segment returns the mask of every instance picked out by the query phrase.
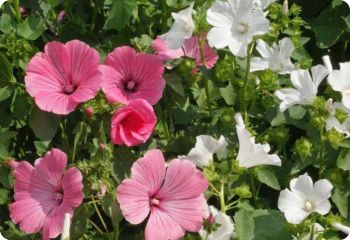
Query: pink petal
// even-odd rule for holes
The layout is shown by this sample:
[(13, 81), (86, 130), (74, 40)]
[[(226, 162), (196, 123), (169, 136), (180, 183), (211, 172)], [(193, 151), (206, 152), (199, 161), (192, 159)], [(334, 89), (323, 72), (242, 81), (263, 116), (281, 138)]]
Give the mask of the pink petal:
[(43, 227), (43, 233), (42, 231), (43, 239), (43, 240), (47, 240), (58, 237), (62, 232), (63, 231), (64, 219), (66, 213), (69, 213), (71, 216), (73, 213), (73, 209), (69, 207), (68, 207), (64, 204), (63, 204), (56, 208), (48, 215)]
[(63, 201), (65, 205), (72, 207), (78, 207), (82, 202), (84, 197), (83, 190), (83, 182), (82, 184), (83, 178), (81, 172), (76, 168), (71, 168), (67, 170), (62, 179), (62, 185), (64, 194), (64, 198)]
[(152, 46), (157, 55), (160, 59), (164, 61), (176, 59), (181, 58), (183, 55), (184, 57), (184, 52), (182, 49), (182, 48), (174, 50), (171, 49), (170, 50), (165, 41), (161, 36), (158, 36), (156, 40), (153, 41)]
[(164, 183), (161, 189), (157, 194), (157, 198), (162, 199), (172, 200), (176, 200), (191, 199), (199, 197), (208, 187), (208, 181), (201, 171), (197, 170), (194, 164), (187, 160), (183, 160), (175, 159), (170, 162), (166, 174)]
[(163, 154), (160, 150), (156, 149), (152, 149), (147, 152), (144, 157), (137, 160), (133, 165), (131, 169), (132, 174), (132, 178), (137, 181), (144, 186), (144, 190), (147, 191), (149, 196), (151, 196), (160, 189), (165, 177), (165, 173), (166, 169), (165, 162)]
[(39, 159), (35, 162), (35, 167), (39, 175), (48, 182), (52, 184), (54, 186), (60, 186), (61, 182), (67, 163), (67, 156), (64, 152), (59, 149), (53, 148), (51, 151), (46, 154), (43, 158)]
[(156, 208), (153, 208), (150, 217), (147, 223), (145, 231), (145, 239), (148, 240), (177, 240), (184, 236), (185, 234), (185, 230), (165, 212), (160, 209)]
[(44, 210), (40, 205), (40, 203), (30, 198), (28, 193), (28, 198), (12, 203), (9, 208), (10, 212), (10, 216), (13, 222), (20, 225), (21, 230), (29, 234), (39, 232), (43, 225), (46, 218), (47, 214)]
[(204, 220), (207, 215), (207, 204), (205, 199), (203, 195), (198, 196), (200, 197), (189, 199), (181, 199), (171, 200), (165, 199), (160, 201), (159, 208), (164, 209), (171, 218), (188, 231), (194, 232), (198, 232), (202, 228)]
[[(185, 40), (183, 47), (184, 48), (185, 56), (195, 59), (196, 59), (197, 63), (199, 66), (203, 65), (200, 51), (199, 46), (199, 41), (198, 36), (195, 36)], [(210, 69), (214, 66), (218, 59), (218, 56), (216, 52), (211, 48), (209, 46), (206, 41), (203, 44), (203, 53), (205, 60), (205, 66)], [(203, 34), (203, 37), (205, 37), (205, 34)]]
[[(31, 177), (34, 170), (33, 166), (27, 162), (25, 161), (21, 161), (18, 165), (13, 173), (14, 177), (16, 180), (14, 185), (14, 189), (15, 193), (18, 192), (23, 191), (27, 191), (29, 188)], [(16, 199), (16, 194), (15, 197)], [(17, 199), (20, 200), (22, 199)]]
[(119, 186), (117, 190), (117, 199), (120, 205), (123, 214), (126, 220), (133, 224), (138, 224), (142, 222), (148, 215), (150, 210), (149, 201), (149, 197), (146, 190), (144, 185), (142, 185), (139, 181), (127, 179), (126, 178)]

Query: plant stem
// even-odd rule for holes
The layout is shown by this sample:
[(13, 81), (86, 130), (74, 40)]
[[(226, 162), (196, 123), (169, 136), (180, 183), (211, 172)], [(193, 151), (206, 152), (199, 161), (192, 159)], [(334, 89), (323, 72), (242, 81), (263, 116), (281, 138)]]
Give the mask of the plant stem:
[(248, 49), (246, 61), (246, 69), (243, 86), (241, 89), (240, 97), (241, 111), (243, 115), (244, 113), (244, 122), (246, 123), (248, 122), (247, 109), (246, 94), (247, 86), (249, 78), (250, 68), (251, 62), (250, 62), (253, 49), (254, 49), (254, 42), (253, 42), (249, 44)]
[(161, 125), (162, 125), (163, 132), (165, 136), (166, 139), (169, 140), (171, 139), (171, 135), (167, 121), (166, 121), (164, 112), (162, 108), (158, 103), (156, 106), (156, 110), (159, 116)]
[(319, 173), (320, 177), (322, 176), (324, 169), (324, 161), (323, 157), (324, 153), (324, 126), (322, 126), (322, 128), (320, 130), (320, 143), (319, 160), (320, 168)]
[(89, 219), (88, 218), (88, 222), (101, 234), (103, 234), (103, 232), (94, 222)]
[(96, 212), (106, 232), (108, 232), (108, 229), (105, 222), (104, 221), (102, 216), (99, 210), (95, 200), (93, 196), (94, 195), (91, 195), (92, 201), (93, 204), (96, 210)]
[(21, 18), (20, 5), (19, 0), (14, 0), (13, 3), (13, 7), (15, 12), (15, 16), (18, 22), (22, 21), (21, 20)]
[[(212, 113), (211, 102), (210, 98), (209, 85), (209, 79), (207, 78), (205, 78), (205, 90), (207, 105), (210, 115), (211, 119), (213, 115)], [(206, 61), (204, 53), (203, 45), (203, 41), (206, 41), (202, 39), (201, 35), (198, 35), (198, 38), (199, 48), (201, 60), (203, 67), (207, 66), (206, 65)]]
[(309, 240), (313, 240), (314, 238), (315, 230), (316, 218), (314, 215), (313, 218), (311, 230), (310, 236)]
[(224, 192), (224, 183), (221, 183), (220, 192), (220, 198), (221, 212), (226, 213), (225, 197)]

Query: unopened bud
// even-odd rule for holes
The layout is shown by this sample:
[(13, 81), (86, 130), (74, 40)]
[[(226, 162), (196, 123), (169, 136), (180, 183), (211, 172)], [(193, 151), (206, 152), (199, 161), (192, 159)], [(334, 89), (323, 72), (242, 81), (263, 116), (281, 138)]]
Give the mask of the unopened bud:
[(94, 116), (94, 109), (91, 107), (89, 107), (85, 109), (85, 112), (88, 117), (91, 118)]
[(329, 55), (326, 55), (322, 57), (322, 59), (324, 63), (324, 64), (327, 68), (329, 72), (329, 73), (333, 71), (332, 63), (331, 62)]
[(19, 164), (19, 162), (14, 159), (10, 159), (7, 161), (7, 165), (12, 169), (15, 170)]
[(288, 14), (289, 10), (288, 4), (288, 0), (285, 0), (282, 6), (282, 13), (286, 15)]

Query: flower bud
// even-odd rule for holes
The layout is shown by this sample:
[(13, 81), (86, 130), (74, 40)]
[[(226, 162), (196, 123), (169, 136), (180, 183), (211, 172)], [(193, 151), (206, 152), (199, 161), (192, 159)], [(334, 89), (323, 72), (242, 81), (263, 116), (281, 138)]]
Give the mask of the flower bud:
[(288, 14), (289, 10), (288, 4), (288, 0), (285, 0), (282, 6), (282, 13), (286, 15)]
[(10, 159), (7, 161), (7, 165), (12, 169), (15, 170), (19, 164), (19, 162), (14, 159)]
[(85, 112), (88, 117), (91, 118), (94, 116), (94, 109), (91, 107), (89, 107), (85, 109)]

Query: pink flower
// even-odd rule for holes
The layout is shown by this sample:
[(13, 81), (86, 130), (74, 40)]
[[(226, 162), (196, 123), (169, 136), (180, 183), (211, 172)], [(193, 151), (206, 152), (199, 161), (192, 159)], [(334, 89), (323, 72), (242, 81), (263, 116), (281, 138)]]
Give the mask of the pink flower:
[(131, 179), (127, 179), (122, 182), (117, 191), (117, 198), (123, 214), (127, 221), (133, 224), (139, 224), (149, 216), (145, 231), (145, 240), (175, 240), (183, 237), (186, 231), (197, 232), (201, 229), (204, 219), (207, 214), (207, 205), (203, 193), (208, 188), (208, 182), (204, 175), (190, 161), (177, 159), (170, 161), (167, 168), (165, 162), (162, 151), (155, 149), (147, 152), (144, 158), (138, 159), (133, 165), (131, 171), (132, 175)]
[(54, 41), (46, 44), (44, 53), (37, 53), (31, 60), (28, 65), (25, 80), (26, 88), (29, 94), (34, 97), (36, 103), (40, 109), (57, 114), (66, 115), (73, 111), (81, 103), (94, 98), (99, 90), (101, 85), (101, 72), (98, 70), (100, 57), (97, 51), (81, 41), (74, 40), (65, 44)]
[(62, 233), (65, 214), (67, 213), (72, 216), (73, 212), (73, 208), (78, 207), (82, 202), (84, 196), (82, 190), (83, 189), (82, 176), (80, 172), (77, 168), (69, 168), (66, 172), (65, 170), (67, 163), (67, 157), (65, 153), (58, 149), (53, 149), (42, 158), (36, 159), (34, 167), (26, 161), (21, 161), (15, 169), (14, 172), (15, 183), (14, 188), (15, 195), (14, 196), (15, 202), (10, 205), (10, 215), (13, 222), (20, 225), (21, 230), (29, 234), (36, 233), (42, 229), (44, 240), (55, 238)]
[[(184, 56), (194, 59), (196, 59), (196, 64), (199, 66), (203, 66), (202, 62), (199, 46), (198, 36), (194, 36), (188, 39), (186, 39), (183, 45), (180, 49), (173, 50), (168, 47), (165, 41), (162, 37), (158, 36), (156, 40), (154, 40), (152, 44), (153, 48), (160, 58), (164, 61), (180, 58)], [(218, 56), (214, 50), (210, 48), (208, 44), (205, 41), (203, 44), (203, 51), (205, 59), (205, 66), (209, 69), (213, 67), (216, 63), (218, 59)], [(204, 38), (207, 34), (203, 34)]]
[(103, 75), (103, 80), (102, 89), (110, 103), (122, 103), (126, 104), (135, 99), (146, 99), (151, 105), (155, 105), (161, 98), (165, 85), (165, 81), (163, 77), (164, 70), (164, 66), (161, 60), (156, 55), (143, 53), (136, 53), (134, 49), (128, 46), (124, 46), (115, 49), (107, 58), (105, 64), (100, 67)]
[(157, 122), (157, 118), (151, 105), (145, 100), (141, 99), (131, 101), (127, 106), (121, 108), (116, 112), (112, 118), (111, 135), (112, 142), (119, 145), (135, 146), (142, 143), (146, 142), (153, 132)]

